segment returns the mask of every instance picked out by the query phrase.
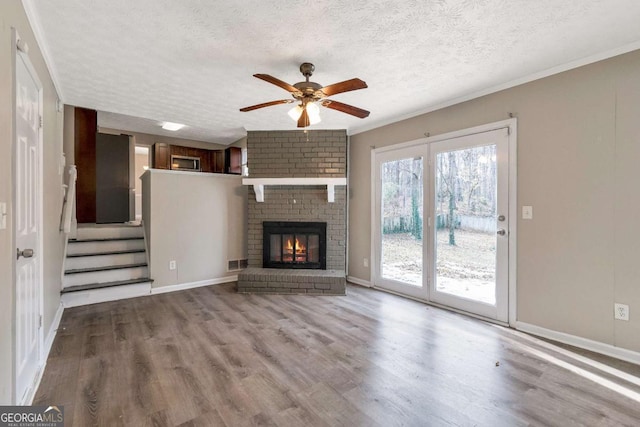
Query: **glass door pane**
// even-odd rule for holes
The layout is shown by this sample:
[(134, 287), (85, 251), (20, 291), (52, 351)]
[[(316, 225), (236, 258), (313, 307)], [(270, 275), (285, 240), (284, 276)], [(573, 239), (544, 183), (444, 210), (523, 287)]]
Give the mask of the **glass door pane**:
[(384, 279), (415, 287), (423, 287), (423, 196), (424, 162), (422, 156), (382, 162), (380, 171), (381, 239), (380, 276)]
[(435, 157), (436, 176), (435, 207), (435, 227), (436, 231), (435, 250), (436, 291), (471, 300), (492, 305), (496, 304), (496, 229), (497, 207), (497, 179), (496, 144), (488, 145), (438, 153)]
[(432, 272), (430, 283), (430, 300), (448, 306), (485, 317), (504, 321), (508, 321), (509, 204), (509, 134), (506, 128), (439, 141), (431, 145), (431, 166), (430, 174), (433, 185), (430, 198), (432, 205), (431, 212), (433, 216), (431, 237), (429, 241)]

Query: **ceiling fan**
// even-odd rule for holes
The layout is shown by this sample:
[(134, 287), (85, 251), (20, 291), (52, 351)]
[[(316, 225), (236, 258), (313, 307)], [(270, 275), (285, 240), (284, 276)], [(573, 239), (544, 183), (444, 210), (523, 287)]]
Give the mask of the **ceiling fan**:
[(289, 115), (297, 122), (297, 127), (303, 128), (320, 121), (319, 110), (316, 104), (361, 118), (369, 117), (370, 112), (350, 105), (328, 99), (327, 97), (345, 92), (367, 88), (367, 84), (362, 80), (355, 78), (323, 87), (319, 83), (308, 81), (315, 69), (313, 64), (305, 62), (300, 65), (300, 71), (306, 80), (292, 85), (267, 74), (254, 74), (255, 77), (273, 84), (287, 90), (292, 95), (293, 99), (283, 99), (259, 104), (239, 109), (244, 112), (275, 105), (292, 103), (298, 101), (298, 105), (289, 111)]

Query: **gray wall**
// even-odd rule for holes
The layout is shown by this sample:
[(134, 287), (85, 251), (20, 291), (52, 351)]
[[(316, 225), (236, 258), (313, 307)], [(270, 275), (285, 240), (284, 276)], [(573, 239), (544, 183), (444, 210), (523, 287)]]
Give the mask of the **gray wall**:
[[(640, 50), (443, 109), (352, 136), (350, 147), (349, 275), (366, 281), (370, 280), (370, 271), (362, 265), (371, 252), (371, 201), (370, 146), (382, 147), (422, 138), (425, 132), (435, 135), (506, 119), (511, 111), (518, 119), (518, 213), (523, 205), (533, 205), (534, 220), (518, 220), (517, 309), (519, 321), (640, 352), (640, 224), (637, 213), (640, 209), (640, 66)], [(631, 322), (613, 321), (613, 302), (630, 304)]]
[[(253, 187), (249, 191), (248, 219), (249, 259), (249, 267), (262, 267), (263, 221), (314, 221), (327, 222), (327, 269), (345, 270), (346, 258), (346, 186), (335, 186), (335, 203), (328, 203), (326, 187), (316, 186), (265, 186), (264, 202), (256, 202)], [(346, 130), (319, 130), (306, 133), (299, 131), (249, 131), (247, 138), (247, 160), (250, 178), (301, 177), (346, 177), (347, 166), (346, 161), (347, 144)]]
[(63, 114), (56, 109), (57, 95), (47, 68), (20, 1), (16, 0), (0, 1), (0, 153), (0, 201), (8, 203), (7, 229), (0, 231), (0, 330), (0, 404), (7, 404), (13, 401), (13, 356), (14, 278), (13, 269), (15, 258), (15, 245), (12, 234), (14, 220), (12, 216), (13, 162), (12, 156), (13, 112), (12, 86), (13, 82), (13, 62), (11, 50), (11, 27), (16, 28), (22, 39), (26, 41), (29, 47), (29, 57), (43, 85), (44, 113), (43, 158), (44, 167), (43, 176), (43, 194), (44, 228), (42, 233), (44, 266), (43, 277), (44, 316), (43, 323), (45, 339), (48, 334), (60, 301), (59, 294), (61, 287), (61, 273), (64, 237), (59, 231), (59, 227), (62, 207), (62, 183), (63, 175), (58, 170), (62, 153)]
[[(143, 219), (149, 247), (150, 273), (154, 288), (192, 283), (233, 276), (238, 272), (227, 272), (227, 260), (247, 259), (246, 211), (247, 189), (241, 183), (241, 176), (150, 169), (142, 175), (143, 205)], [(169, 263), (172, 259), (177, 262), (177, 270), (169, 270)]]

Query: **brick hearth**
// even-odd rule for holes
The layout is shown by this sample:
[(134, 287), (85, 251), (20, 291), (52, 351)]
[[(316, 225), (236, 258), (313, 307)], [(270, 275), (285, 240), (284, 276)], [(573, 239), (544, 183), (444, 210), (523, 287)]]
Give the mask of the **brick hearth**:
[(249, 268), (239, 273), (238, 292), (243, 293), (287, 293), (306, 294), (329, 295), (345, 295), (345, 272), (342, 270), (305, 270), (283, 269), (253, 268)]

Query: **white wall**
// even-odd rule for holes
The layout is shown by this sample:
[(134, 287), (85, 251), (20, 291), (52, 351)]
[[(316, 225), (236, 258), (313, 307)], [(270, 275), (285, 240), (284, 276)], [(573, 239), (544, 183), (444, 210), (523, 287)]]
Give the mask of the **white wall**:
[[(227, 272), (227, 260), (247, 259), (247, 188), (241, 184), (242, 177), (230, 175), (150, 169), (143, 174), (143, 217), (149, 245), (150, 267), (150, 276), (154, 281), (154, 288), (198, 282), (233, 276), (238, 272)], [(177, 270), (169, 270), (169, 263), (173, 259), (177, 264)]]
[[(56, 109), (57, 95), (52, 80), (21, 3), (19, 0), (2, 0), (0, 4), (0, 154), (0, 201), (8, 203), (8, 212), (12, 213), (13, 165), (12, 150), (13, 142), (13, 98), (12, 94), (13, 76), (12, 40), (11, 28), (16, 28), (20, 36), (29, 45), (29, 57), (43, 85), (44, 114), (43, 157), (43, 193), (44, 227), (42, 235), (44, 268), (43, 279), (44, 314), (43, 318), (44, 336), (48, 334), (60, 302), (61, 273), (64, 239), (64, 235), (59, 232), (62, 203), (62, 189), (63, 175), (59, 173), (58, 167), (63, 150), (62, 145), (63, 113)], [(7, 229), (0, 231), (0, 315), (0, 404), (9, 404), (17, 399), (13, 394), (13, 372), (14, 287), (15, 280), (13, 270), (15, 259), (15, 243), (12, 235), (13, 219), (10, 213), (7, 219)]]
[[(640, 51), (636, 51), (376, 129), (351, 136), (350, 149), (349, 275), (367, 281), (371, 271), (363, 266), (363, 260), (371, 254), (370, 159), (371, 146), (382, 147), (422, 138), (426, 132), (435, 135), (507, 119), (511, 112), (518, 118), (518, 212), (524, 204), (534, 206), (534, 220), (518, 219), (517, 308), (519, 321), (634, 351), (640, 351), (640, 143)], [(631, 321), (627, 322), (613, 320), (614, 301), (630, 304)]]
[(134, 166), (135, 186), (134, 194), (135, 196), (134, 206), (136, 220), (141, 218), (137, 217), (142, 215), (142, 187), (141, 176), (144, 172), (146, 166), (146, 169), (150, 168), (151, 162), (150, 150), (147, 149), (147, 153), (141, 153), (135, 152), (135, 168)]

